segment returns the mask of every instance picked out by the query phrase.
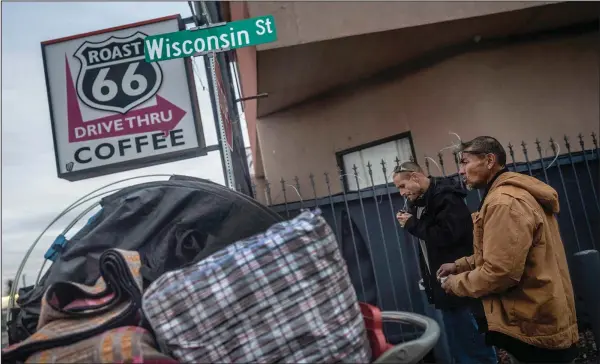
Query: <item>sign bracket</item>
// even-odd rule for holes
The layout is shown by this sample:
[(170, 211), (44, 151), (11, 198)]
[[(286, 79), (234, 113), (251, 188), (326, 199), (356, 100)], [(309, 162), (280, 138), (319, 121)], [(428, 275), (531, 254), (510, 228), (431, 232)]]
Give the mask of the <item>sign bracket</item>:
[(210, 24), (206, 24), (190, 28), (189, 31), (195, 31), (203, 29), (214, 28), (223, 26), (227, 24), (227, 22), (220, 22), (218, 23)]

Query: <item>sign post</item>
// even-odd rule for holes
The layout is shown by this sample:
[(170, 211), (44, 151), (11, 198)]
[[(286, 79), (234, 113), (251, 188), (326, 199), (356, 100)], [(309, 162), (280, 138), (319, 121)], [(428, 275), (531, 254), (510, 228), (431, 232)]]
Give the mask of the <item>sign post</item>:
[(50, 41), (42, 42), (42, 50), (50, 110), (58, 177), (72, 181), (200, 156), (207, 155), (194, 80), (191, 59), (183, 59), (167, 62), (145, 62), (144, 40), (150, 35), (185, 29), (181, 16), (175, 15)]

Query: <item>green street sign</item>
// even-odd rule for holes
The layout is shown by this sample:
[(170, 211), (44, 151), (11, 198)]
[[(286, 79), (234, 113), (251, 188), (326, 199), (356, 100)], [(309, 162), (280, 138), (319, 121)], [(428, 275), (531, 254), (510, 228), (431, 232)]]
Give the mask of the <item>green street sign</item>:
[(164, 34), (147, 36), (144, 40), (145, 61), (153, 62), (192, 56), (197, 53), (222, 51), (273, 42), (277, 40), (277, 35), (273, 15), (264, 16), (236, 21), (217, 26), (195, 30), (187, 30)]

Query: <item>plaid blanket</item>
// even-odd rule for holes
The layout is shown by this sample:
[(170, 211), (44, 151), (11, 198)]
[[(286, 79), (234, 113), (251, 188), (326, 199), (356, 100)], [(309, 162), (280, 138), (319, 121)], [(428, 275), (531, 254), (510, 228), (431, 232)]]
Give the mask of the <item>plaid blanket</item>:
[(364, 324), (353, 288), (333, 232), (318, 211), (304, 212), (293, 220), (276, 224), (264, 233), (236, 243), (191, 266), (164, 274), (149, 287), (143, 296), (143, 310), (163, 348), (181, 362), (224, 362), (265, 363), (284, 362), (293, 363), (340, 362), (369, 363), (371, 355)]
[[(2, 350), (2, 359), (9, 361), (15, 360), (24, 361), (34, 354), (37, 359), (41, 355), (51, 361), (67, 362), (71, 359), (78, 363), (86, 353), (76, 353), (81, 348), (88, 348), (95, 343), (99, 345), (105, 341), (103, 337), (113, 338), (115, 334), (129, 331), (116, 331), (105, 336), (99, 335), (109, 330), (130, 325), (136, 326), (141, 320), (141, 312), (142, 278), (140, 274), (141, 260), (137, 252), (112, 249), (106, 251), (100, 258), (100, 266), (101, 276), (93, 287), (70, 282), (57, 282), (49, 287), (43, 296), (37, 331), (27, 339)], [(115, 358), (129, 358), (127, 352), (115, 353)], [(136, 333), (143, 343), (144, 335)], [(120, 348), (129, 350), (130, 346), (124, 345)]]

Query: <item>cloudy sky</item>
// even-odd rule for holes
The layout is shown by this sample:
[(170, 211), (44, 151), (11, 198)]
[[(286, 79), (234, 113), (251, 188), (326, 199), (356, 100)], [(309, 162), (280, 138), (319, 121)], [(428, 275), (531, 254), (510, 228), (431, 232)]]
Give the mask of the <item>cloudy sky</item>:
[[(57, 178), (40, 42), (48, 40), (173, 14), (181, 14), (184, 18), (192, 14), (186, 2), (154, 2), (136, 3), (114, 2), (11, 3), (2, 2), (2, 103), (1, 110), (2, 136), (1, 140), (2, 158), (2, 282), (14, 276), (25, 253), (35, 239), (57, 214), (80, 197), (108, 183), (129, 177), (150, 174), (183, 174), (210, 179), (218, 183), (224, 184), (219, 152), (212, 152), (208, 156), (76, 182), (69, 182)], [(25, 268), (27, 285), (32, 284), (43, 260), (43, 255), (54, 239), (78, 213), (66, 216), (50, 229), (38, 244)], [(197, 74), (196, 83), (207, 145), (211, 145), (217, 142), (209, 95), (201, 86), (206, 84), (206, 74)], [(203, 70), (202, 59), (197, 59), (197, 70)]]

